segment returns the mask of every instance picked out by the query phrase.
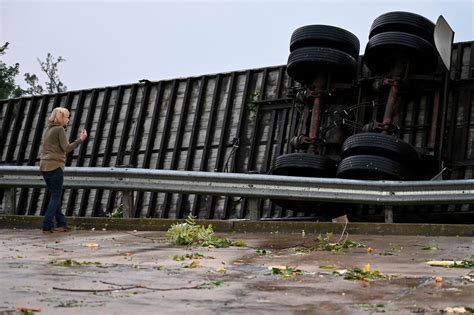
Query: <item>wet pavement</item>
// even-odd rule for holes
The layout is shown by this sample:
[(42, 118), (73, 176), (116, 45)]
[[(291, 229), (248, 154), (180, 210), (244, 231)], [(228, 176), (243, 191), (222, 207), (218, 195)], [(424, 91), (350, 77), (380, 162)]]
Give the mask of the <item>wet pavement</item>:
[[(12, 229), (0, 229), (0, 314), (21, 314), (17, 309), (30, 309), (42, 314), (173, 314), (371, 314), (381, 312), (388, 314), (439, 313), (454, 307), (463, 307), (468, 311), (474, 308), (474, 269), (433, 267), (425, 263), (431, 260), (474, 259), (474, 237), (372, 235), (349, 235), (348, 240), (360, 243), (366, 247), (334, 251), (314, 250), (317, 235), (306, 233), (291, 234), (275, 233), (246, 234), (242, 233), (217, 234), (230, 239), (245, 241), (246, 247), (217, 248), (176, 246), (165, 238), (165, 232), (80, 230), (57, 234), (43, 234), (40, 230)], [(387, 277), (370, 281), (362, 280), (348, 280), (334, 271), (368, 268), (372, 271), (378, 270)], [(299, 269), (301, 274), (291, 273), (286, 277), (272, 273), (267, 267), (279, 265)], [(179, 261), (173, 260), (174, 255), (199, 254), (205, 257)], [(80, 266), (64, 266), (64, 260), (81, 262)], [(195, 260), (198, 268), (187, 268)]]

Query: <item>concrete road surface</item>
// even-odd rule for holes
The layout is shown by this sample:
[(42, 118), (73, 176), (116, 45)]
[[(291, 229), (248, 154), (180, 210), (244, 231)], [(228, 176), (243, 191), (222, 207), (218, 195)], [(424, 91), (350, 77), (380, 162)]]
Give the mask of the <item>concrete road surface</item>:
[[(338, 240), (339, 234), (330, 242), (316, 240), (317, 234), (302, 233), (292, 234), (273, 233), (243, 234), (230, 233), (218, 235), (234, 240), (243, 239), (246, 247), (217, 248), (176, 246), (166, 239), (164, 232), (79, 230), (58, 234), (43, 234), (40, 230), (12, 229), (0, 229), (0, 314), (289, 314), (364, 314), (383, 313), (388, 314), (437, 313), (455, 310), (468, 312), (474, 308), (474, 269), (433, 267), (425, 263), (431, 260), (472, 260), (474, 253), (474, 237), (351, 235), (346, 239), (366, 246), (336, 251), (317, 250), (321, 244), (331, 244)], [(346, 280), (346, 275), (365, 267), (369, 274), (379, 271), (379, 278), (364, 280)], [(281, 270), (287, 276), (268, 270), (273, 266), (285, 266), (293, 269)], [(172, 257), (187, 255), (192, 258), (178, 261)], [(68, 262), (79, 262), (79, 266), (65, 266)]]

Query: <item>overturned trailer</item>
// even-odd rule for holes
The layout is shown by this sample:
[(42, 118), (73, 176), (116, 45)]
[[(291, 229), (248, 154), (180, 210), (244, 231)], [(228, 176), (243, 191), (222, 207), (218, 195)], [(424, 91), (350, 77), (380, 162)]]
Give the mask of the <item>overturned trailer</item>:
[[(474, 88), (474, 42), (454, 43), (448, 71), (434, 46), (434, 23), (419, 24), (426, 19), (409, 13), (393, 12), (381, 16), (372, 25), (368, 47), (364, 56), (359, 56), (358, 40), (343, 30), (328, 26), (307, 26), (295, 31), (291, 40), (288, 65), (155, 82), (143, 81), (132, 84), (5, 100), (0, 100), (0, 165), (38, 165), (41, 138), (47, 116), (53, 107), (64, 106), (71, 110), (70, 140), (75, 139), (82, 127), (90, 131), (88, 142), (68, 157), (67, 166), (150, 168), (154, 169), (334, 177), (371, 180), (454, 179), (473, 178), (474, 120), (472, 95)], [(247, 198), (172, 193), (138, 192), (133, 195), (134, 217), (182, 218), (190, 214), (209, 219), (247, 218), (249, 206)], [(311, 203), (263, 199), (258, 201), (261, 218), (327, 218), (344, 213), (356, 220), (381, 220), (382, 207), (335, 203)], [(64, 210), (68, 216), (105, 216), (121, 206), (124, 196), (114, 190), (86, 190), (66, 189), (63, 195)], [(430, 206), (394, 207), (395, 221), (428, 222), (474, 222), (473, 205)], [(16, 213), (23, 215), (41, 215), (47, 207), (47, 191), (37, 188), (22, 188), (17, 191)], [(4, 207), (3, 191), (0, 191), (0, 213)]]

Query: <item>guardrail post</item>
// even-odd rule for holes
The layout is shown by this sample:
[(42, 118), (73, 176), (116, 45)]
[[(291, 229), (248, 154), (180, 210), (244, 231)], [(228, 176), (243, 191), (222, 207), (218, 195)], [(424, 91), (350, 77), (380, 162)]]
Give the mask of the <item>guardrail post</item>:
[(134, 200), (133, 191), (124, 191), (122, 192), (123, 204), (123, 208), (124, 206), (123, 213), (123, 218), (130, 218), (134, 217), (133, 210)]
[(258, 210), (259, 203), (259, 199), (255, 198), (250, 198), (248, 199), (249, 211), (249, 219), (252, 221), (259, 221), (260, 219), (259, 208)]
[(393, 206), (386, 206), (384, 209), (385, 219), (385, 223), (393, 223)]
[(16, 211), (16, 188), (9, 188), (5, 189), (5, 214), (14, 215)]

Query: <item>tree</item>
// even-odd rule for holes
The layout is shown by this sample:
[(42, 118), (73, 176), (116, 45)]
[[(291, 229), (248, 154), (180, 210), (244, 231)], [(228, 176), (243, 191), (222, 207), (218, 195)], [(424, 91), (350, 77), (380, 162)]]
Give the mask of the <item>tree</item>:
[[(39, 82), (39, 77), (35, 74), (25, 73), (24, 77), (28, 87), (25, 91), (15, 82), (15, 77), (20, 73), (20, 66), (18, 62), (11, 66), (6, 65), (1, 59), (0, 62), (0, 99), (5, 99), (17, 97), (24, 95), (39, 95), (45, 93), (56, 93), (65, 92), (67, 88), (60, 79), (57, 73), (58, 71), (58, 65), (66, 60), (60, 55), (56, 60), (49, 52), (45, 61), (37, 59), (41, 67), (42, 72), (44, 72), (48, 79), (45, 83), (46, 89)], [(7, 42), (2, 46), (0, 46), (0, 57), (3, 56), (8, 48), (9, 43)]]
[[(46, 88), (46, 92), (51, 93), (55, 93), (64, 92), (68, 89), (62, 82), (57, 74), (58, 68), (59, 63), (66, 61), (63, 57), (59, 56), (56, 60), (49, 52), (47, 55), (46, 61), (41, 61), (39, 58), (37, 59), (41, 67), (41, 70), (45, 73), (48, 78), (48, 82), (45, 82)], [(35, 74), (25, 73), (25, 80), (29, 87), (26, 91), (26, 93), (32, 95), (36, 95), (43, 94), (44, 88), (39, 82), (38, 78)]]
[[(15, 78), (18, 74), (20, 70), (19, 69), (19, 62), (11, 66), (6, 65), (1, 59), (0, 61), (0, 99), (5, 99), (9, 98), (18, 97), (22, 95), (24, 91), (15, 83)], [(2, 46), (0, 46), (0, 57), (3, 56), (8, 48), (9, 43), (7, 42)]]

